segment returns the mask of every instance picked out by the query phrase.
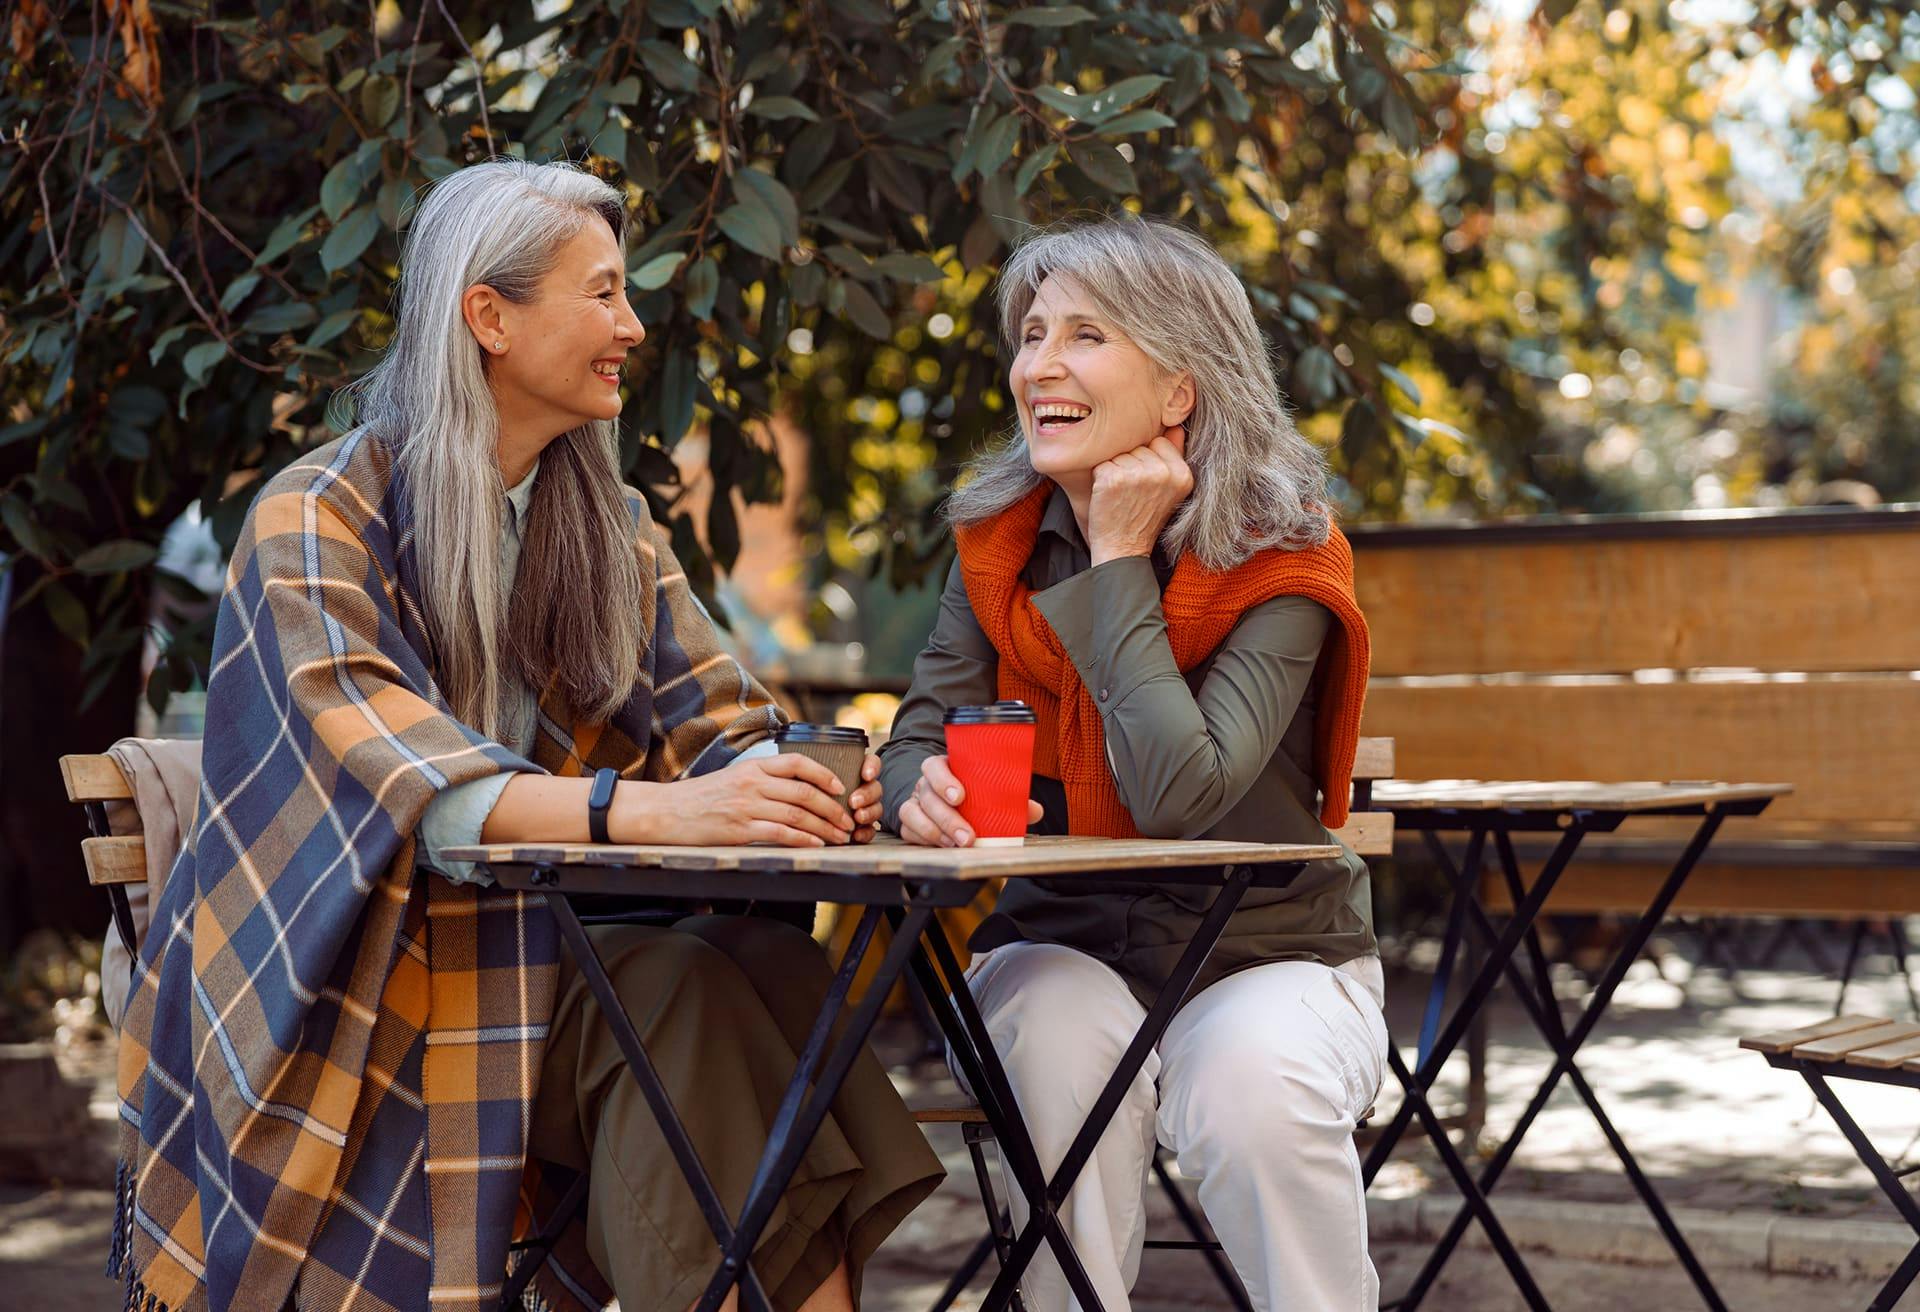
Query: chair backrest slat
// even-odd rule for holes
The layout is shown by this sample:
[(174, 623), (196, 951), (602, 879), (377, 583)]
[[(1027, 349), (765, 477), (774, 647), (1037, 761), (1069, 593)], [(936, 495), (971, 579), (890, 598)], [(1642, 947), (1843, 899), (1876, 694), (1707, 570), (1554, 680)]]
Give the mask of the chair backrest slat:
[(138, 835), (89, 837), (82, 841), (82, 851), (90, 883), (96, 886), (142, 883), (147, 879), (146, 858), (143, 838)]
[(60, 757), (60, 766), (69, 801), (77, 803), (133, 799), (132, 788), (114, 759), (108, 755), (71, 754)]

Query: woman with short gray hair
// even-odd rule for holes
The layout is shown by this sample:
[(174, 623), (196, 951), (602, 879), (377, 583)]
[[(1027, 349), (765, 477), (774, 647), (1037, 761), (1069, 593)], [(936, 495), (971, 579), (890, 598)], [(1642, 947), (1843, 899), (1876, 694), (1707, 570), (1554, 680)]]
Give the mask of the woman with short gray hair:
[[(867, 840), (878, 817), (877, 759), (843, 805), (841, 779), (808, 756), (772, 753), (769, 737), (786, 721), (763, 689), (723, 647), (640, 493), (620, 482), (616, 430), (625, 360), (645, 334), (627, 299), (622, 194), (574, 166), (495, 160), (455, 172), (429, 191), (407, 229), (396, 327), (383, 359), (355, 391), (347, 435), (298, 457), (265, 485), (247, 515), (219, 607), (195, 831), (162, 892), (139, 963), (121, 1042), (121, 1174), (110, 1268), (128, 1281), (128, 1306), (168, 1309), (315, 1306), (481, 1312), (500, 1304), (512, 1239), (544, 1225), (584, 1171), (585, 1197), (534, 1280), (540, 1306), (678, 1310), (696, 1304), (720, 1258), (718, 1245), (543, 899), (504, 889), (446, 850), (486, 843), (834, 844)], [(832, 973), (809, 934), (766, 917), (720, 914), (588, 930), (728, 1215), (739, 1215)], [(751, 1265), (781, 1312), (852, 1312), (864, 1261), (942, 1174), (879, 1063), (862, 1053), (777, 1207)]]
[[(965, 791), (946, 760), (942, 716), (951, 707), (1015, 698), (1032, 703), (1037, 720), (1031, 817), (1035, 832), (1329, 844), (1345, 819), (1368, 662), (1367, 626), (1353, 598), (1351, 553), (1331, 518), (1322, 459), (1290, 422), (1244, 287), (1208, 243), (1172, 224), (1120, 218), (1044, 231), (1018, 247), (1001, 275), (999, 307), (1018, 428), (949, 499), (959, 554), (883, 755), (884, 825), (912, 843), (964, 847), (976, 840), (960, 810)], [(1312, 865), (1287, 889), (1249, 892), (1060, 1210), (1066, 1229), (1104, 1306), (1124, 1310), (1144, 1242), (1144, 1194), (1156, 1141), (1172, 1150), (1256, 1307), (1342, 1312), (1378, 1306), (1353, 1129), (1378, 1092), (1387, 1053), (1366, 866), (1350, 851)], [(968, 979), (1048, 1170), (1058, 1163), (1195, 928), (1206, 900), (1172, 889), (1143, 895), (1016, 879), (972, 938)], [(1066, 1312), (1070, 1295), (1056, 1260), (1043, 1248), (1022, 1288), (1033, 1312)]]

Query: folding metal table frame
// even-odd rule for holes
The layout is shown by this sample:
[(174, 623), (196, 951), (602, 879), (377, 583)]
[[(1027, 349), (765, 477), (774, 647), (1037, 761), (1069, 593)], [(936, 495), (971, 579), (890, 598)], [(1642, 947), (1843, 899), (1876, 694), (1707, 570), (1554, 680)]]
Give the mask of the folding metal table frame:
[[(1406, 1097), (1364, 1162), (1363, 1177), (1369, 1185), (1415, 1118), (1465, 1201), (1404, 1294), (1383, 1306), (1412, 1310), (1424, 1299), (1472, 1220), (1478, 1220), (1529, 1308), (1543, 1310), (1550, 1306), (1491, 1206), (1489, 1196), (1564, 1074), (1575, 1088), (1709, 1310), (1725, 1312), (1714, 1285), (1575, 1062), (1576, 1055), (1727, 816), (1753, 816), (1790, 788), (1784, 785), (1420, 782), (1384, 781), (1375, 785), (1374, 806), (1395, 813), (1397, 830), (1422, 833), (1451, 885), (1452, 907), (1434, 994), (1444, 998), (1449, 974), (1470, 930), (1477, 939), (1476, 968), (1445, 1025), (1439, 1023), (1440, 1006), (1430, 1008), (1413, 1070), (1389, 1047), (1389, 1064)], [(1637, 816), (1698, 817), (1692, 836), (1601, 974), (1579, 1018), (1569, 1027), (1561, 1013), (1535, 927), (1542, 908), (1586, 836), (1613, 830)], [(1498, 1152), (1475, 1177), (1451, 1142), (1427, 1097), (1439, 1072), (1488, 1003), (1503, 975), (1554, 1055), (1553, 1063)], [(1491, 844), (1513, 908), (1503, 928), (1497, 928), (1480, 904), (1478, 888)], [(1559, 835), (1530, 887), (1524, 884), (1512, 839), (1517, 832)], [(1465, 834), (1463, 858), (1456, 864), (1440, 837), (1444, 833)], [(1526, 968), (1514, 959), (1524, 945)]]
[[(737, 1285), (745, 1312), (772, 1312), (749, 1258), (869, 1034), (894, 983), (911, 967), (1001, 1146), (1010, 1173), (1030, 1207), (1030, 1223), (1018, 1235), (995, 1234), (1002, 1267), (982, 1307), (993, 1312), (1015, 1305), (1018, 1281), (1043, 1243), (1049, 1245), (1084, 1312), (1099, 1312), (1102, 1306), (1056, 1214), (1131, 1082), (1185, 997), (1244, 892), (1251, 886), (1284, 887), (1309, 861), (1337, 855), (1338, 848), (1193, 841), (1048, 838), (1010, 849), (926, 849), (885, 841), (861, 847), (815, 849), (532, 846), (463, 848), (447, 855), (486, 863), (499, 885), (544, 894), (564, 938), (605, 1017), (722, 1254), (696, 1308), (712, 1312)], [(584, 894), (618, 894), (689, 901), (833, 902), (865, 908), (783, 1097), (739, 1218), (732, 1219), (712, 1183), (570, 898)], [(1102, 887), (1178, 884), (1218, 886), (1199, 926), (1061, 1163), (1049, 1177), (1039, 1160), (1008, 1080), (935, 911), (971, 902), (982, 880), (1003, 877), (1090, 878)], [(877, 926), (885, 917), (893, 932), (861, 1000), (849, 1009), (850, 985), (875, 948)], [(507, 1294), (517, 1298), (545, 1253), (541, 1248), (521, 1263)]]

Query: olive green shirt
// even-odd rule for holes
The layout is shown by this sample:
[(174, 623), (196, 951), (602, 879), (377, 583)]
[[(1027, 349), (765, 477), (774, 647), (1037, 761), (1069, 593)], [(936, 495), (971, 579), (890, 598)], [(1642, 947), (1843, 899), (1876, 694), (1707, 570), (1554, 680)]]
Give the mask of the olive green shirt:
[[(1024, 579), (1100, 709), (1109, 763), (1119, 796), (1143, 836), (1325, 844), (1336, 841), (1318, 819), (1318, 791), (1312, 770), (1315, 667), (1333, 619), (1324, 606), (1300, 596), (1280, 596), (1246, 611), (1214, 654), (1183, 676), (1173, 659), (1159, 598), (1172, 569), (1161, 556), (1120, 558), (1095, 567), (1066, 495), (1056, 489), (1045, 510)], [(969, 945), (977, 952), (1018, 940), (1065, 943), (1113, 964), (1144, 999), (1153, 995), (1177, 959), (1214, 890), (1199, 887), (1156, 890), (1073, 881), (1011, 880)], [(1286, 889), (1249, 889), (1195, 988), (1240, 969), (1272, 960), (1315, 959), (1333, 967), (1374, 951), (1367, 866), (1349, 850), (1340, 858), (1314, 862)], [(925, 758), (945, 751), (942, 715), (947, 707), (995, 701), (998, 655), (973, 614), (957, 561), (943, 593), (934, 629), (881, 754), (885, 826), (897, 833), (899, 807), (910, 795)], [(1048, 810), (1036, 833), (1067, 833), (1064, 790), (1057, 780), (1035, 777), (1034, 795)]]

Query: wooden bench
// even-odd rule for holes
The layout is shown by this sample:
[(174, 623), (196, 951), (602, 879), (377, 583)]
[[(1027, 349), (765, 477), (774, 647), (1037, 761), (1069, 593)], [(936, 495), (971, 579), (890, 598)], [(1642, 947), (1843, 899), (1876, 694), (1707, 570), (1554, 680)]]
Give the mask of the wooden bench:
[[(1353, 528), (1358, 593), (1373, 634), (1373, 671), (1364, 728), (1396, 737), (1401, 776), (1416, 778), (1675, 780), (1738, 777), (1790, 782), (1796, 791), (1707, 855), (1672, 908), (1681, 915), (1849, 918), (1920, 912), (1920, 734), (1899, 731), (1920, 719), (1920, 510), (1892, 508), (1577, 518), (1479, 526)], [(1687, 821), (1647, 839), (1593, 840), (1554, 890), (1547, 913), (1616, 911), (1646, 906), (1647, 889), (1668, 869)], [(1507, 890), (1496, 872), (1483, 889), (1489, 907), (1507, 907)]]

